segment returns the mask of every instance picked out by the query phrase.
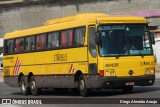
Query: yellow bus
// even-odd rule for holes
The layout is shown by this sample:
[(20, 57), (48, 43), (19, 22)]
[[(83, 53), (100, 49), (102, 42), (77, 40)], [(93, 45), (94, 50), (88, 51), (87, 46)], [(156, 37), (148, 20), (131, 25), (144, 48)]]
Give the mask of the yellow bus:
[(31, 92), (32, 95), (36, 95), (40, 94), (42, 88), (48, 88), (61, 89), (59, 88), (78, 89), (81, 96), (87, 96), (91, 89), (104, 89), (108, 88), (115, 89), (122, 89), (123, 92), (128, 93), (132, 92), (133, 86), (150, 86), (154, 84), (155, 78), (155, 74), (154, 57), (153, 53), (152, 44), (154, 44), (154, 36), (148, 31), (148, 27), (146, 19), (142, 17), (128, 16), (114, 16), (101, 13), (84, 13), (52, 20), (47, 21), (45, 25), (40, 27), (8, 33), (4, 36), (4, 55), (3, 62), (4, 82), (9, 85), (13, 87), (20, 87), (23, 95), (27, 95)]

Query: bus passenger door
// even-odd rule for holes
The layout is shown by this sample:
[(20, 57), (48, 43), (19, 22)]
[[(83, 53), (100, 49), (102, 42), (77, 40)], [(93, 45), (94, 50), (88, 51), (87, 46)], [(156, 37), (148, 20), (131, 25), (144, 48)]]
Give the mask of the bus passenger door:
[(97, 52), (95, 39), (96, 37), (95, 30), (95, 26), (89, 26), (89, 30), (88, 33), (89, 31), (88, 36), (88, 58), (89, 66), (88, 64), (89, 68), (89, 83), (91, 88), (97, 88), (99, 85), (98, 79), (98, 75), (97, 75), (98, 73), (97, 68), (98, 70), (97, 63)]

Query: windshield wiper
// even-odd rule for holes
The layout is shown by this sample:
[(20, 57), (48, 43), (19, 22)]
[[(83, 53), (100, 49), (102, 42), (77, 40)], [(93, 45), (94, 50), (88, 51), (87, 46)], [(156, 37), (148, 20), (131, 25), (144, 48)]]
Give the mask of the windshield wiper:
[(133, 45), (131, 41), (130, 42), (130, 46), (129, 50), (132, 49), (133, 46), (133, 50), (136, 50), (142, 58), (143, 57), (145, 56), (142, 54), (141, 54), (140, 50), (139, 50)]
[[(135, 49), (139, 54), (141, 57), (145, 57), (143, 56), (145, 55), (141, 54), (140, 50), (139, 50), (135, 48)], [(133, 45), (133, 47), (134, 47), (134, 46)]]

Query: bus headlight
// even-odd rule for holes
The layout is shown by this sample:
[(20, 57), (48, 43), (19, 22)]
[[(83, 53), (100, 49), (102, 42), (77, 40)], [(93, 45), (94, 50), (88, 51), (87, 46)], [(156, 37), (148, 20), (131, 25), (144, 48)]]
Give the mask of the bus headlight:
[(150, 70), (148, 69), (146, 69), (145, 72), (146, 74), (150, 74)]
[(106, 71), (105, 74), (107, 77), (109, 75), (109, 71)]
[(111, 70), (113, 71), (110, 71), (110, 76), (114, 76), (115, 75), (115, 71)]
[(149, 71), (152, 73), (150, 74), (154, 74), (154, 70)]
[(115, 76), (115, 71), (113, 70), (107, 70), (106, 72), (105, 70), (105, 75), (108, 76)]
[(145, 73), (148, 74), (154, 74), (154, 70), (152, 69), (146, 68)]

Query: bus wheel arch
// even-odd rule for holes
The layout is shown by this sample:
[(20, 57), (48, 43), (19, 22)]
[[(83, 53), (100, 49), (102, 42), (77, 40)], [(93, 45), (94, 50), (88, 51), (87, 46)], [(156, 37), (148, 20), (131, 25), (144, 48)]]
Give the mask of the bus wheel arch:
[(29, 85), (31, 77), (35, 75), (31, 72), (28, 74), (28, 85)]
[(28, 86), (28, 83), (24, 76), (21, 76), (20, 80), (20, 84), (21, 90), (22, 95), (26, 95), (30, 94), (30, 90)]
[(82, 73), (79, 77), (78, 88), (81, 96), (85, 97), (89, 95), (90, 89), (88, 88), (87, 87), (86, 81), (84, 75)]
[(74, 79), (75, 88), (78, 88), (79, 80), (80, 75), (82, 75), (82, 71), (78, 70), (75, 74)]
[(35, 96), (39, 94), (40, 94), (41, 89), (36, 86), (37, 83), (36, 82), (34, 74), (31, 72), (28, 74), (28, 85), (30, 89), (31, 94)]
[(21, 82), (22, 75), (23, 76), (25, 75), (21, 72), (18, 77), (18, 83), (20, 88)]
[(34, 76), (32, 75), (30, 79), (29, 86), (30, 84), (30, 89), (33, 96), (39, 95), (41, 91), (41, 88), (37, 87), (37, 83)]

